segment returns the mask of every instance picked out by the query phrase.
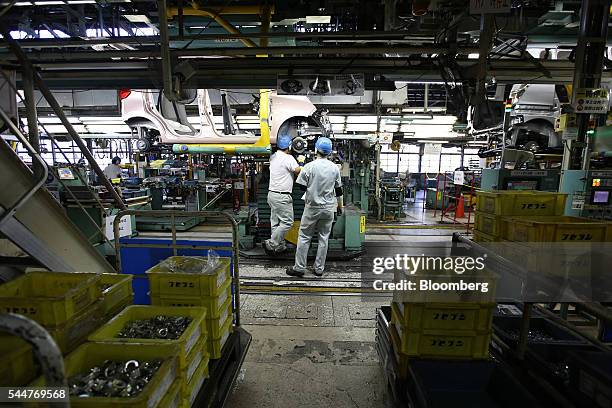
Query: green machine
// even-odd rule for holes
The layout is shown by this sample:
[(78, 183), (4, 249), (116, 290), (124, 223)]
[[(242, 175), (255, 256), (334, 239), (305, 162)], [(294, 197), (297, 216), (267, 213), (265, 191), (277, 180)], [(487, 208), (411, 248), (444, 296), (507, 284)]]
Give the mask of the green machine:
[(559, 187), (560, 175), (560, 170), (556, 169), (538, 170), (521, 170), (499, 169), (482, 169), (481, 188), (484, 191), (507, 190), (528, 190), (551, 191), (557, 191)]
[(405, 188), (398, 180), (382, 180), (381, 185), (381, 196), (382, 216), (382, 220), (387, 221), (391, 220), (396, 221), (402, 217), (403, 211), (403, 207), (405, 200)]
[[(58, 190), (60, 201), (64, 208), (68, 217), (81, 231), (91, 244), (97, 248), (102, 255), (114, 255), (114, 249), (109, 246), (105, 238), (112, 241), (114, 236), (112, 225), (114, 216), (120, 211), (114, 207), (114, 202), (110, 197), (106, 197), (105, 192), (102, 187), (85, 185), (74, 172), (78, 172), (82, 179), (87, 180), (87, 170), (83, 167), (55, 167), (50, 170), (56, 178), (61, 179), (63, 184)], [(148, 208), (149, 199), (148, 194), (125, 199), (126, 204), (129, 209), (139, 209)], [(136, 232), (136, 222), (134, 216), (122, 218), (121, 228), (122, 236), (133, 236)]]
[[(329, 259), (346, 259), (360, 255), (364, 250), (366, 218), (369, 207), (369, 190), (371, 182), (371, 170), (370, 147), (365, 139), (334, 139), (334, 149), (335, 153), (330, 159), (338, 164), (342, 178), (343, 188), (344, 212), (335, 220), (329, 240)], [(239, 217), (239, 223), (241, 248), (245, 256), (258, 257), (264, 256), (262, 248), (256, 248), (256, 244), (262, 242), (270, 237), (270, 209), (267, 202), (267, 197), (269, 181), (269, 172), (266, 164), (263, 172), (257, 175), (256, 210), (241, 210)], [(291, 244), (296, 244), (300, 220), (304, 210), (303, 191), (295, 184), (292, 194), (294, 213), (294, 225), (287, 235), (286, 240)], [(311, 246), (310, 253), (315, 255), (317, 247), (315, 236)], [(294, 255), (290, 252), (283, 257), (291, 257)]]

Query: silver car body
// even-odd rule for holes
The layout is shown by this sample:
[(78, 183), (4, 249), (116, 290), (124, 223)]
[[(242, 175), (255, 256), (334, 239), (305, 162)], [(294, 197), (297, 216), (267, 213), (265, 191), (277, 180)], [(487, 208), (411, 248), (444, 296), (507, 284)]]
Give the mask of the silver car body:
[[(235, 134), (225, 134), (216, 130), (214, 118), (208, 90), (200, 88), (197, 93), (197, 98), (200, 121), (200, 130), (195, 129), (187, 121), (183, 111), (182, 124), (179, 118), (173, 120), (163, 116), (157, 107), (155, 95), (159, 95), (159, 91), (153, 90), (132, 90), (130, 94), (121, 101), (122, 119), (130, 126), (137, 129), (141, 128), (156, 129), (159, 133), (159, 142), (166, 144), (185, 143), (194, 144), (243, 143), (247, 144), (255, 142), (258, 138), (254, 133), (241, 131)], [(271, 143), (275, 143), (279, 131), (284, 124), (294, 118), (310, 118), (317, 110), (314, 104), (305, 96), (298, 96), (278, 95), (274, 91), (270, 95), (270, 110), (268, 114), (271, 133), (270, 137)]]

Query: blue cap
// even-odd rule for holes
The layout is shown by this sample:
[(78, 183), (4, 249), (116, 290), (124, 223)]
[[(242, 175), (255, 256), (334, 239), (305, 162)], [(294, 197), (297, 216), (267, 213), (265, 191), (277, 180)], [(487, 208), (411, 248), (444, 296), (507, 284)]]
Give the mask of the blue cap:
[(325, 137), (321, 137), (317, 139), (315, 146), (316, 151), (317, 151), (325, 155), (329, 155), (332, 151), (333, 149), (332, 142), (329, 138)]
[(278, 137), (277, 142), (277, 147), (282, 150), (289, 148), (292, 142), (292, 138), (288, 135), (282, 135)]

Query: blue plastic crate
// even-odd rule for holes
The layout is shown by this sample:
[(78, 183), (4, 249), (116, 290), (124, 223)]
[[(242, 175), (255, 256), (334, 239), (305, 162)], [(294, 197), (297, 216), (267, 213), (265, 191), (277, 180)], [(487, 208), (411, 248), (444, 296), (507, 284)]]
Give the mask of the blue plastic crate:
[[(150, 287), (148, 279), (145, 274), (146, 271), (163, 260), (174, 255), (173, 250), (171, 247), (172, 240), (165, 240), (142, 238), (121, 238), (121, 244), (144, 244), (167, 245), (167, 248), (133, 247), (121, 247), (120, 251), (121, 255), (121, 273), (134, 275), (132, 282), (134, 297), (134, 304), (146, 305), (151, 304), (150, 295), (149, 296)], [(177, 244), (182, 245), (187, 245), (195, 247), (200, 246), (206, 246), (227, 247), (227, 250), (216, 250), (219, 256), (232, 258), (230, 269), (233, 269), (233, 258), (232, 243), (228, 241), (207, 241), (185, 240), (177, 240)], [(207, 256), (208, 249), (182, 248), (177, 251), (177, 255), (186, 256)]]
[(536, 408), (541, 406), (533, 395), (521, 385), (519, 381), (498, 363), (490, 361), (461, 361), (423, 360), (415, 359), (410, 362), (409, 367), (408, 395), (416, 408), (492, 408), (513, 407)]

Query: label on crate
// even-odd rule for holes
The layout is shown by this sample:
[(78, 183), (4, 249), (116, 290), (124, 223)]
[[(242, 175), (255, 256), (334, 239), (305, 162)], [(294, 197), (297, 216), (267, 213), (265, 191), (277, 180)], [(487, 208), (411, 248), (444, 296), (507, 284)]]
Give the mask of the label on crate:
[(195, 331), (187, 341), (185, 346), (186, 348), (186, 353), (188, 354), (200, 338), (201, 334), (202, 334), (201, 327), (198, 323), (198, 325)]
[(150, 407), (156, 407), (165, 395), (171, 386), (176, 376), (174, 368), (169, 370), (166, 374), (162, 379), (149, 398), (147, 406)]
[(199, 365), (203, 359), (204, 355), (203, 350), (200, 350), (193, 358), (188, 367), (186, 375), (187, 381), (188, 383), (191, 379), (191, 378), (197, 369)]
[(228, 276), (227, 272), (226, 270), (222, 270), (219, 274), (217, 278), (217, 288), (222, 287), (224, 283), (225, 283), (227, 279), (231, 279), (231, 276)]
[(190, 406), (192, 406), (205, 380), (205, 376), (202, 374), (199, 378), (195, 379), (196, 381), (193, 385), (189, 399), (190, 403)]

